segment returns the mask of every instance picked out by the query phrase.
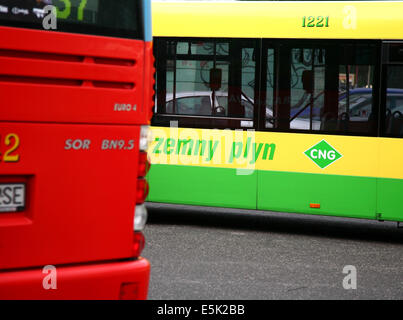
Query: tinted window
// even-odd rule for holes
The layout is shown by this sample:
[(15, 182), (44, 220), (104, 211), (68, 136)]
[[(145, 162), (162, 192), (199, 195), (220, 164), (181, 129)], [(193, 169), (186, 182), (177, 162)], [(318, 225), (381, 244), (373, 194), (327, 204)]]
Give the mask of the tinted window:
[[(218, 107), (216, 99), (209, 101), (213, 95), (223, 97), (228, 95), (229, 60), (228, 43), (205, 41), (168, 41), (166, 80), (165, 84), (166, 92), (167, 113), (182, 114), (204, 115), (208, 116), (213, 114), (214, 109)], [(178, 102), (186, 100), (188, 107), (192, 109), (192, 112), (183, 112), (179, 109), (173, 109), (171, 113), (167, 105), (175, 98)], [(216, 77), (215, 82), (215, 86), (212, 86), (213, 77)], [(197, 95), (199, 98), (191, 97)]]
[(266, 99), (266, 117), (265, 128), (283, 131), (293, 130), (318, 131), (329, 133), (372, 135), (376, 134), (376, 105), (372, 88), (374, 85), (376, 57), (376, 46), (363, 44), (350, 45), (337, 42), (326, 44), (307, 40), (305, 44), (301, 42), (277, 45), (274, 49), (268, 48), (265, 57), (268, 70), (277, 68), (278, 79), (276, 83), (268, 74), (266, 81), (267, 96), (273, 99)]
[[(168, 125), (171, 120), (179, 121), (178, 125), (186, 127), (229, 128), (246, 128), (253, 127), (258, 130), (286, 131), (354, 135), (376, 135), (378, 122), (379, 90), (373, 90), (379, 83), (379, 43), (370, 41), (313, 40), (235, 39), (155, 38), (156, 74), (156, 115), (153, 119), (153, 125)], [(189, 99), (195, 96), (210, 97), (211, 111), (200, 111), (200, 101)], [(192, 103), (192, 107), (174, 106), (172, 100), (178, 102), (187, 97)], [(191, 119), (190, 115), (198, 117)]]
[(387, 136), (398, 137), (403, 137), (403, 65), (397, 65), (395, 66), (387, 66), (387, 73), (386, 105), (385, 128), (385, 133)]
[[(190, 127), (201, 127), (238, 128), (246, 125), (245, 119), (253, 120), (255, 108), (256, 44), (254, 40), (228, 39), (194, 39), (159, 38), (154, 41), (155, 45), (156, 67), (156, 96), (157, 114), (153, 119), (153, 125), (168, 125), (169, 121), (174, 120), (179, 121), (179, 126)], [(251, 127), (251, 120), (246, 124)]]
[(206, 94), (205, 96), (191, 96), (179, 97), (174, 100), (172, 95), (167, 99), (166, 108), (166, 113), (176, 114), (183, 115), (211, 115), (212, 112), (210, 100), (210, 95)]
[(50, 11), (46, 11), (45, 7), (49, 5), (56, 7), (57, 17), (57, 22), (56, 31), (112, 36), (116, 37), (139, 38), (143, 38), (143, 32), (141, 26), (140, 1), (124, 0), (115, 1), (107, 0), (0, 0), (0, 25), (44, 29), (44, 24), (49, 24)]

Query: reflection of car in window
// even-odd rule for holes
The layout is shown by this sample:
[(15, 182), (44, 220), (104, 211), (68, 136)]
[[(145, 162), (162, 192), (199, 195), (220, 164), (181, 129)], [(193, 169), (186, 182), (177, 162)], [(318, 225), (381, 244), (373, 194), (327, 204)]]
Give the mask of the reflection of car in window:
[[(350, 120), (355, 121), (368, 121), (371, 115), (372, 109), (372, 89), (363, 88), (359, 88), (350, 90), (349, 107), (349, 116)], [(387, 115), (395, 113), (397, 111), (403, 111), (403, 89), (399, 89), (387, 88), (387, 94), (386, 109)], [(347, 98), (345, 93), (340, 97), (339, 104), (339, 114), (345, 112), (346, 112), (346, 104)]]
[[(176, 94), (176, 103), (174, 108), (173, 94), (167, 94), (165, 112), (169, 114), (203, 116), (228, 116), (228, 97), (227, 93), (219, 91), (215, 92), (215, 100), (213, 104), (213, 91), (190, 91)], [(372, 89), (368, 88), (357, 88), (349, 90), (349, 108), (348, 117), (346, 117), (347, 101), (347, 93), (344, 92), (339, 95), (339, 106), (338, 113), (340, 119), (356, 122), (366, 122), (370, 120), (372, 109)], [(296, 107), (291, 109), (291, 116), (290, 129), (309, 130), (319, 130), (321, 125), (321, 117), (320, 112), (323, 107), (324, 93), (322, 92), (314, 98), (314, 106), (312, 110), (312, 129), (310, 118), (311, 111), (309, 106)], [(393, 89), (387, 89), (387, 116), (397, 118), (403, 117), (403, 89)], [(244, 111), (244, 118), (253, 120), (254, 101), (250, 98), (242, 95), (241, 103)], [(272, 128), (274, 123), (273, 110), (270, 108), (266, 108), (266, 128)]]
[[(176, 104), (174, 110), (174, 105), (173, 94), (167, 94), (166, 99), (166, 106), (165, 111), (166, 113), (182, 115), (209, 116), (217, 115), (222, 116), (228, 116), (228, 94), (220, 91), (215, 92), (215, 99), (213, 104), (213, 91), (195, 91), (193, 92), (182, 92), (176, 94)], [(253, 119), (253, 99), (242, 97), (241, 103), (244, 108), (244, 118)]]
[[(290, 129), (305, 130), (319, 130), (320, 128), (320, 121), (312, 119), (312, 128), (311, 126), (311, 122), (309, 117), (307, 118), (296, 118), (290, 121)], [(273, 128), (275, 119), (273, 116), (273, 113), (272, 109), (266, 108), (266, 128)], [(291, 115), (291, 120), (292, 118), (292, 113)]]
[[(348, 109), (349, 119), (352, 121), (368, 121), (372, 111), (372, 89), (351, 89), (349, 97)], [(344, 93), (339, 100), (339, 115), (343, 114), (347, 112), (347, 97)]]
[(173, 97), (167, 97), (166, 109), (166, 113), (173, 113), (183, 115), (211, 115), (211, 103), (209, 95), (202, 95), (202, 93), (197, 93), (201, 95), (193, 95), (177, 94), (174, 102)]
[[(165, 112), (169, 114), (203, 116), (228, 116), (228, 97), (227, 93), (218, 91), (215, 92), (215, 101), (213, 105), (213, 91), (193, 91), (177, 93), (174, 106), (173, 93), (167, 94)], [(254, 101), (250, 98), (242, 95), (241, 104), (244, 110), (244, 116), (243, 118), (252, 120), (254, 111)], [(290, 129), (309, 130), (310, 128), (310, 118), (306, 119), (295, 119), (290, 122)], [(266, 112), (266, 127), (269, 128), (274, 124), (273, 111), (267, 107)], [(318, 130), (320, 126), (320, 122), (315, 119), (312, 123), (312, 130)]]
[[(339, 98), (338, 111), (339, 117), (344, 116), (347, 110), (347, 102), (348, 100), (349, 106), (348, 119), (351, 121), (368, 121), (371, 115), (372, 109), (372, 88), (358, 88), (354, 89), (350, 89), (348, 93), (350, 98), (347, 100), (347, 92), (343, 92), (339, 94)], [(403, 113), (403, 89), (397, 89), (389, 88), (387, 91), (387, 112), (392, 114), (397, 111)], [(323, 108), (324, 92), (322, 92), (314, 98), (314, 106), (312, 111), (313, 119), (319, 120), (321, 116), (321, 108)], [(310, 106), (303, 105), (302, 106), (291, 109), (291, 116), (297, 115), (298, 119), (309, 118), (311, 113)]]

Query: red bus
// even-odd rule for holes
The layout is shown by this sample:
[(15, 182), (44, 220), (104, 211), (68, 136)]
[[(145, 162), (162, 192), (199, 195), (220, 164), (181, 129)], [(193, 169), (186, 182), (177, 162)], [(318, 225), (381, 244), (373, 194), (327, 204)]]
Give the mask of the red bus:
[(150, 0), (0, 0), (0, 299), (146, 299), (151, 265), (140, 255), (144, 245), (143, 229), (147, 215), (143, 202), (149, 189), (145, 177), (149, 167), (147, 159), (148, 127), (152, 115), (153, 71)]

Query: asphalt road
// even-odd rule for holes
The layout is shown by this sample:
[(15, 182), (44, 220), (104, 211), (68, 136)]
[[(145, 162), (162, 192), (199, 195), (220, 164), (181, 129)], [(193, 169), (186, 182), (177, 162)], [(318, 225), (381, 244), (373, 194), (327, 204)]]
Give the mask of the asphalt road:
[[(243, 210), (177, 206), (163, 206), (156, 204), (148, 204), (149, 212), (149, 222), (145, 230), (146, 246), (142, 255), (151, 261), (151, 276), (148, 298), (153, 300), (168, 299), (186, 300), (191, 299), (199, 300), (232, 299), (240, 300), (263, 299), (403, 299), (403, 229), (397, 229), (396, 223), (327, 217), (318, 217), (305, 215)], [(350, 288), (356, 285), (356, 289), (344, 289), (343, 284)], [(357, 275), (354, 281), (354, 267)]]

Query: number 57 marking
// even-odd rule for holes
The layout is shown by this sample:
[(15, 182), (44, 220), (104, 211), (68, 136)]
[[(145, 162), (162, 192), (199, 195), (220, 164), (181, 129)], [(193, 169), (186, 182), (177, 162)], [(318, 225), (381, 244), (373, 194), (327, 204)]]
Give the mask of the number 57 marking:
[[(71, 1), (69, 0), (59, 0), (64, 3), (64, 8), (65, 9), (61, 10), (57, 7), (57, 17), (61, 19), (68, 19), (71, 13)], [(77, 20), (81, 21), (83, 20), (83, 16), (84, 10), (87, 4), (87, 0), (81, 0), (79, 5), (78, 7)]]

